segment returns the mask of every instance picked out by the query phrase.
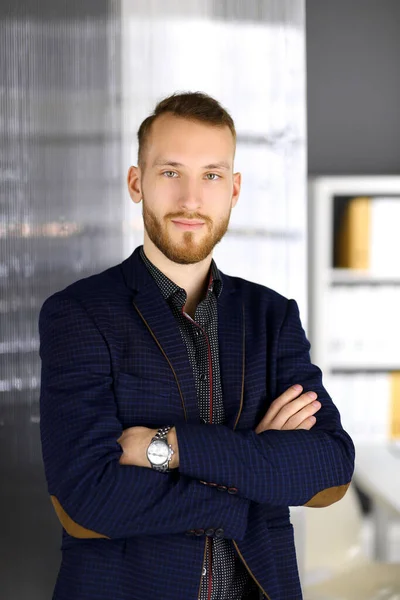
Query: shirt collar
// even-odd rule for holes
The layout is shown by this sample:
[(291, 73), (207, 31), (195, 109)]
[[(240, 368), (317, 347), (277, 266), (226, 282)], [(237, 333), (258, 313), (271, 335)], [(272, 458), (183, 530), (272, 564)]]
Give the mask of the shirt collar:
[[(155, 280), (158, 285), (163, 296), (167, 301), (177, 294), (181, 297), (183, 292), (184, 296), (184, 300), (186, 301), (186, 291), (171, 280), (149, 260), (144, 251), (143, 244), (140, 248), (140, 255), (148, 270)], [(212, 260), (210, 270), (208, 290), (213, 292), (218, 299), (222, 290), (222, 279), (216, 264), (214, 260)]]

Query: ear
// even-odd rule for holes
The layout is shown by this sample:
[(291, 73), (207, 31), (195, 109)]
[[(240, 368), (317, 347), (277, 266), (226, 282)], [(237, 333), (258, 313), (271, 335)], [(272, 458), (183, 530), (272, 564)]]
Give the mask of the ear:
[(241, 173), (234, 173), (233, 176), (233, 190), (231, 202), (231, 207), (233, 208), (237, 203), (239, 198), (241, 186)]
[(128, 169), (127, 181), (128, 191), (131, 198), (135, 203), (140, 203), (142, 198), (141, 181), (141, 172), (140, 167), (132, 166)]

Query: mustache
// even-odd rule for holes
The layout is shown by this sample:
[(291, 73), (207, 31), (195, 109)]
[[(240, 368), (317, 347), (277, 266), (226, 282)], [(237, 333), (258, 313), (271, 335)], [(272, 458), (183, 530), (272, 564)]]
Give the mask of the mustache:
[(175, 219), (180, 218), (188, 220), (193, 219), (202, 220), (208, 223), (212, 223), (212, 219), (209, 217), (196, 212), (191, 213), (177, 212), (173, 212), (166, 214), (164, 218), (167, 219)]

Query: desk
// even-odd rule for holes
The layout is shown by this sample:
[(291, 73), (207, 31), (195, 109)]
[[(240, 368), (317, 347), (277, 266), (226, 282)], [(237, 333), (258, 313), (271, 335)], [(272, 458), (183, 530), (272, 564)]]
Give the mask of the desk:
[(394, 516), (400, 517), (400, 447), (391, 447), (387, 441), (383, 444), (362, 444), (356, 446), (356, 457), (355, 480), (360, 489), (368, 495), (371, 499), (373, 507), (374, 533), (374, 558), (379, 561), (388, 561), (387, 548), (389, 520)]

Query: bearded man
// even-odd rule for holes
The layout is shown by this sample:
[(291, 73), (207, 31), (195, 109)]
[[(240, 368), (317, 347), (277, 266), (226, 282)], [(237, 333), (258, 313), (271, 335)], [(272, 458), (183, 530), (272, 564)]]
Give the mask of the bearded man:
[(241, 599), (300, 600), (301, 594), (289, 505), (326, 506), (344, 497), (354, 470), (354, 446), (341, 425), (339, 413), (322, 384), (321, 370), (310, 362), (309, 348), (296, 303), (263, 286), (220, 272), (212, 258), (213, 250), (226, 232), (232, 210), (240, 197), (241, 175), (234, 171), (236, 134), (233, 119), (216, 100), (202, 93), (183, 93), (163, 99), (140, 127), (138, 166), (128, 169), (128, 190), (133, 201), (143, 205), (144, 243), (123, 263), (71, 285), (47, 299), (42, 308), (39, 322), (42, 366), (41, 429), (44, 464), (52, 503), (63, 527), (62, 561), (53, 598), (59, 600), (237, 600)]

